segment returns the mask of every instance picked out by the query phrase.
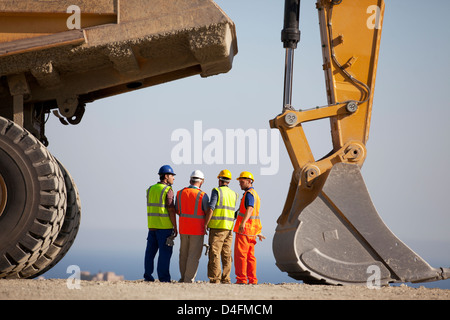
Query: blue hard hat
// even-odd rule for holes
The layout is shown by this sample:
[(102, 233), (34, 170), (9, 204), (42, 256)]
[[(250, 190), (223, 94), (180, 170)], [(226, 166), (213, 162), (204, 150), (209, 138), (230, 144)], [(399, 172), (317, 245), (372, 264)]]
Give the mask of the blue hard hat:
[(171, 174), (175, 175), (174, 171), (170, 165), (163, 165), (159, 170), (158, 174), (160, 175), (163, 174)]

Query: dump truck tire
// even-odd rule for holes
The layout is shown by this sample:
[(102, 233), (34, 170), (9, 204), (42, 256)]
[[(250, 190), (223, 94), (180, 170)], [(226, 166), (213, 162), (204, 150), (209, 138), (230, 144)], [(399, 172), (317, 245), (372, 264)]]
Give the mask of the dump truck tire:
[(41, 270), (37, 263), (55, 241), (61, 229), (65, 215), (66, 201), (66, 190), (63, 175), (57, 162), (44, 145), (25, 129), (7, 119), (0, 117), (0, 234), (0, 278), (30, 278)]
[(36, 264), (40, 265), (42, 269), (32, 277), (37, 277), (43, 274), (55, 266), (67, 253), (73, 244), (79, 229), (81, 218), (81, 204), (78, 189), (72, 177), (65, 167), (58, 161), (61, 170), (64, 177), (67, 195), (67, 203), (63, 225), (54, 243), (51, 244), (47, 252), (40, 259)]

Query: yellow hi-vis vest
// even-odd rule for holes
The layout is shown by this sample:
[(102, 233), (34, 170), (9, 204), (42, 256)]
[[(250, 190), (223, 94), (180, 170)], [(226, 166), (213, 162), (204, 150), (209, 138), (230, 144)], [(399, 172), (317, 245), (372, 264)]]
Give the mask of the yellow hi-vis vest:
[(218, 198), (217, 203), (210, 221), (208, 225), (209, 228), (220, 229), (232, 230), (234, 221), (236, 203), (238, 199), (238, 194), (229, 188), (229, 187), (223, 186), (218, 188), (214, 188), (218, 194)]
[(173, 225), (169, 217), (169, 214), (165, 204), (167, 194), (172, 187), (162, 183), (156, 183), (147, 190), (147, 208), (148, 224), (148, 228), (161, 229), (172, 229)]

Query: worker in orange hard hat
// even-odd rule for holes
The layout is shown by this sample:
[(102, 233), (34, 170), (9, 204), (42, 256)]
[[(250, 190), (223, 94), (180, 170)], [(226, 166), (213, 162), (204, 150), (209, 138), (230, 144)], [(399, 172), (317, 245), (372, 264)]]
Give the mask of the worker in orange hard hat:
[(191, 173), (189, 187), (184, 188), (177, 193), (176, 200), (176, 210), (179, 215), (180, 251), (179, 262), (181, 277), (179, 282), (187, 282), (192, 284), (195, 280), (202, 251), (205, 231), (205, 214), (209, 207), (209, 198), (207, 194), (200, 189), (205, 179), (203, 172), (199, 170), (196, 170)]
[(254, 253), (257, 236), (261, 242), (265, 238), (261, 233), (262, 227), (259, 214), (260, 208), (260, 198), (253, 187), (254, 177), (249, 171), (243, 171), (238, 178), (241, 189), (245, 191), (241, 201), (235, 225), (233, 230), (236, 234), (234, 256), (236, 279), (236, 284), (257, 284), (256, 267), (256, 259)]

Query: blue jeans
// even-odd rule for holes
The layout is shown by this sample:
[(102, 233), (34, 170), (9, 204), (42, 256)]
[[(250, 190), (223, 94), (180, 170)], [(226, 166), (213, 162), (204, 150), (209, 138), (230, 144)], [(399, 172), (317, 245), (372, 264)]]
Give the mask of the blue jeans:
[(154, 277), (151, 275), (154, 271), (154, 259), (159, 249), (159, 255), (157, 265), (157, 271), (158, 277), (160, 282), (170, 282), (171, 278), (169, 270), (170, 266), (170, 261), (174, 247), (166, 245), (166, 240), (172, 233), (172, 229), (158, 229), (156, 230), (149, 230), (147, 240), (147, 245), (145, 253), (145, 257), (144, 266), (145, 267), (144, 280), (149, 281), (154, 281)]

